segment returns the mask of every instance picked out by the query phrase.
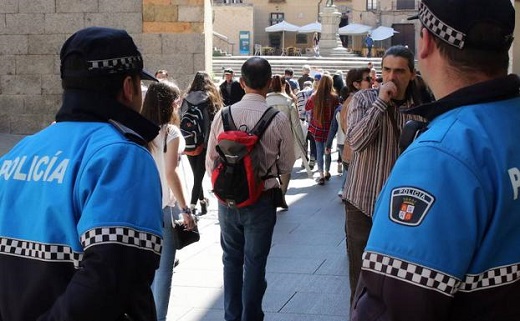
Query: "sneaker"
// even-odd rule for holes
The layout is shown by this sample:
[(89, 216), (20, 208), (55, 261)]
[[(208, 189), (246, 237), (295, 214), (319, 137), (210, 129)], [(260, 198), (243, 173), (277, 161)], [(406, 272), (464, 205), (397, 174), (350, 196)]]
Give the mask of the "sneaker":
[(209, 204), (209, 199), (205, 198), (204, 199), (199, 201), (200, 203), (201, 208), (201, 212), (200, 215), (204, 215), (207, 214), (207, 207)]

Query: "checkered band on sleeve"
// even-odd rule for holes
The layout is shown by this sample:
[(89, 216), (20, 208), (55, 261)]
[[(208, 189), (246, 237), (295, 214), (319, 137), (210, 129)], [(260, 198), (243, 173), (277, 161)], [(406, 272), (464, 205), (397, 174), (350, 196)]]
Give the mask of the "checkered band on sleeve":
[(492, 269), (488, 270), (483, 273), (475, 275), (476, 274), (467, 275), (464, 281), (460, 286), (459, 291), (464, 292), (469, 292), (476, 291), (509, 284), (515, 282), (520, 281), (520, 263), (506, 266), (499, 267)]
[(448, 25), (435, 16), (423, 2), (419, 2), (419, 16), (420, 20), (428, 30), (447, 43), (460, 49), (464, 47), (466, 36), (463, 32), (459, 31)]
[(162, 245), (162, 239), (158, 236), (147, 232), (139, 231), (126, 227), (104, 227), (100, 228), (96, 228), (88, 231), (81, 235), (81, 242), (85, 250), (91, 246), (109, 243), (118, 243), (122, 245), (135, 247), (155, 252), (156, 254), (160, 254)]
[(59, 244), (48, 244), (31, 241), (8, 238), (0, 238), (0, 254), (4, 254), (42, 261), (53, 262), (72, 262), (77, 269), (82, 258), (82, 253), (74, 252), (71, 247)]
[(88, 71), (96, 71), (112, 73), (116, 73), (133, 70), (142, 70), (143, 61), (141, 56), (130, 56), (128, 57), (124, 57), (102, 60), (94, 60), (88, 61)]
[(437, 291), (444, 295), (452, 297), (457, 290), (460, 281), (453, 277), (443, 273), (415, 264), (384, 255), (366, 251), (363, 255), (363, 262), (362, 269), (403, 281), (420, 287)]

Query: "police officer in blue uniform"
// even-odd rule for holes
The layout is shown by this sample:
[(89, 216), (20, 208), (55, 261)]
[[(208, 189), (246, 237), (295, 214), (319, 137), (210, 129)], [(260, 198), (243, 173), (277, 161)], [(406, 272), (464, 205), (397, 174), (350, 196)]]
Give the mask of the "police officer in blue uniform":
[(150, 287), (159, 262), (161, 247), (161, 187), (155, 163), (144, 145), (158, 134), (158, 127), (138, 114), (142, 100), (140, 79), (156, 80), (143, 69), (142, 57), (132, 39), (126, 31), (107, 28), (90, 27), (77, 32), (64, 43), (60, 53), (62, 85), (64, 89), (63, 103), (56, 116), (56, 123), (35, 134), (24, 139), (0, 160), (0, 320), (10, 321), (51, 320), (156, 320), (154, 302)]
[(413, 112), (428, 119), (429, 123), (414, 127), (410, 137), (417, 137), (404, 151), (396, 163), (376, 204), (372, 230), (363, 257), (363, 266), (352, 309), (351, 320), (423, 320), (520, 320), (520, 184), (520, 78), (516, 75), (507, 75), (509, 63), (508, 51), (513, 40), (515, 12), (510, 0), (456, 0), (423, 0), (419, 3), (420, 37), (417, 55), (422, 76), (437, 98), (436, 102), (417, 107)]

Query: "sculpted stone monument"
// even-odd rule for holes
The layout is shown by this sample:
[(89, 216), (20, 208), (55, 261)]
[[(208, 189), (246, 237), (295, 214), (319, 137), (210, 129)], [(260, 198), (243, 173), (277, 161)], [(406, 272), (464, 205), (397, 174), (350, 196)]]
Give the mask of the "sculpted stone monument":
[(343, 47), (340, 39), (338, 33), (339, 26), (338, 26), (341, 19), (341, 14), (333, 3), (333, 0), (328, 0), (322, 12), (320, 12), (322, 27), (321, 37), (319, 42), (320, 50), (320, 55), (325, 57), (332, 56), (347, 56), (348, 54), (347, 49)]

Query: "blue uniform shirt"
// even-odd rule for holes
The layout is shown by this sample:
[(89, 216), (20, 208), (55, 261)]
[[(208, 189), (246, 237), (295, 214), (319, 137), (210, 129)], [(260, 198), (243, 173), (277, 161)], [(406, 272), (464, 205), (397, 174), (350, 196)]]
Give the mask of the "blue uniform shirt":
[[(415, 140), (398, 159), (376, 203), (372, 230), (363, 257), (362, 280), (356, 296), (353, 320), (376, 320), (367, 316), (379, 310), (391, 320), (511, 320), (520, 318), (520, 306), (514, 302), (520, 295), (520, 99), (518, 92), (520, 82), (515, 75), (508, 78), (480, 85), (433, 104), (442, 113), (430, 122), (426, 131)], [(503, 99), (489, 99), (497, 96)]]

